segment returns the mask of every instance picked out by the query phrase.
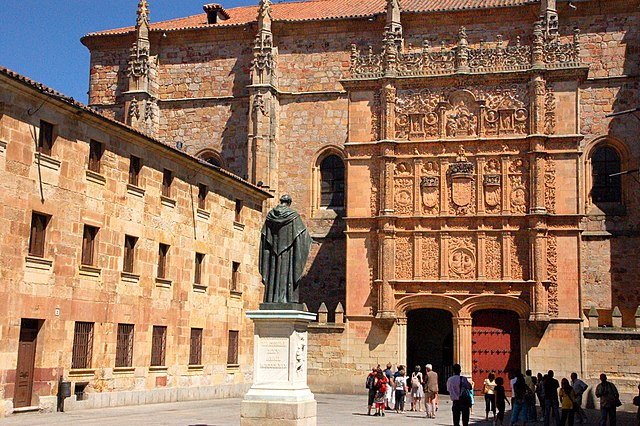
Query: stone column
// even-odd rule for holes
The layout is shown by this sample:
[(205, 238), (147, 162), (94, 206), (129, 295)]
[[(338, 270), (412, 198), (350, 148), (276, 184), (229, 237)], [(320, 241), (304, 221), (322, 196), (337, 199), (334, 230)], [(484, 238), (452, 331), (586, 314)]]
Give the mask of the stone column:
[(486, 277), (486, 237), (487, 237), (486, 233), (482, 231), (477, 233), (477, 241), (478, 245), (477, 256), (477, 263), (478, 279), (483, 281)]
[(387, 221), (379, 233), (379, 257), (380, 255), (379, 264), (381, 269), (380, 286), (378, 294), (378, 311), (376, 317), (382, 319), (391, 319), (395, 318), (393, 289), (391, 281), (395, 279), (395, 233), (393, 227), (393, 223)]
[(406, 351), (407, 341), (407, 317), (398, 317), (396, 320), (398, 328), (397, 352), (398, 354), (397, 363), (407, 366), (407, 355)]
[(530, 243), (532, 248), (533, 278), (535, 282), (531, 295), (532, 302), (530, 319), (536, 321), (546, 321), (549, 319), (547, 285), (548, 285), (547, 268), (547, 256), (546, 247), (547, 233), (546, 224), (540, 219), (531, 224), (530, 239)]
[(454, 351), (454, 363), (459, 363), (462, 368), (462, 374), (469, 377), (471, 376), (473, 367), (472, 362), (472, 317), (453, 317)]
[(247, 312), (247, 316), (254, 322), (254, 382), (242, 401), (240, 422), (241, 426), (253, 426), (275, 424), (309, 426), (316, 425), (317, 404), (307, 384), (307, 324), (317, 316), (313, 313), (294, 310), (260, 310)]

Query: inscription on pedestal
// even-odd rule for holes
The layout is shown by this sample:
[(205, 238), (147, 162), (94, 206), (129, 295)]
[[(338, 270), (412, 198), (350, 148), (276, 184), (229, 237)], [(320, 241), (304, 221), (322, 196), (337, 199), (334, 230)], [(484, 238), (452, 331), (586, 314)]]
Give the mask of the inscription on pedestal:
[(260, 339), (259, 347), (258, 368), (260, 382), (275, 382), (288, 380), (289, 354), (289, 342), (288, 338), (275, 338), (269, 337)]

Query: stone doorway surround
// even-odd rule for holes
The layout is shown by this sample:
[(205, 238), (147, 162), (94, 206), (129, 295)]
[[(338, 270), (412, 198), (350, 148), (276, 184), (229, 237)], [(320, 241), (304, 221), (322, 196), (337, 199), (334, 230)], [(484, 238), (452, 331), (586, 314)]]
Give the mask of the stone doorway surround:
[(462, 368), (462, 374), (470, 377), (472, 373), (472, 313), (479, 310), (496, 309), (506, 310), (515, 312), (518, 316), (520, 324), (520, 366), (526, 366), (527, 342), (527, 321), (530, 311), (529, 305), (524, 301), (516, 297), (507, 295), (463, 295), (441, 294), (423, 294), (405, 295), (397, 294), (395, 310), (397, 317), (396, 321), (398, 328), (397, 336), (398, 358), (399, 362), (407, 363), (407, 312), (419, 309), (439, 309), (447, 311), (452, 314), (453, 340), (453, 363), (459, 363)]

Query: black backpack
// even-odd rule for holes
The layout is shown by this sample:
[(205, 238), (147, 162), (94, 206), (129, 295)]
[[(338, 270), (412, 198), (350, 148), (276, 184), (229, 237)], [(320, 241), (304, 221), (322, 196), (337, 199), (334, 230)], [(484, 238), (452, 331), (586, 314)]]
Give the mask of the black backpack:
[(374, 387), (375, 376), (373, 374), (369, 374), (367, 377), (366, 382), (366, 388), (369, 389), (373, 389)]

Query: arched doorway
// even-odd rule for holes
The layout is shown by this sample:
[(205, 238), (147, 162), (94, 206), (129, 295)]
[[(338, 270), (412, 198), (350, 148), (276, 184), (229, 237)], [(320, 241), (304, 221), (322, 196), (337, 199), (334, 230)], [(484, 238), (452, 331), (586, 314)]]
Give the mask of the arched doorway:
[(472, 360), (473, 364), (472, 377), (476, 389), (482, 389), (483, 380), (492, 372), (498, 377), (504, 377), (506, 390), (511, 389), (508, 385), (511, 373), (520, 371), (521, 367), (520, 348), (520, 331), (519, 316), (513, 311), (488, 309), (474, 312), (472, 316)]
[(423, 372), (427, 363), (432, 364), (434, 371), (438, 372), (440, 390), (443, 391), (446, 387), (446, 378), (450, 375), (453, 362), (453, 354), (454, 350), (452, 316), (449, 311), (437, 309), (418, 309), (407, 312), (407, 373), (412, 372), (415, 365), (420, 365)]

